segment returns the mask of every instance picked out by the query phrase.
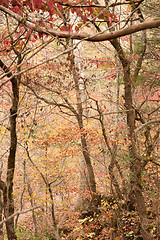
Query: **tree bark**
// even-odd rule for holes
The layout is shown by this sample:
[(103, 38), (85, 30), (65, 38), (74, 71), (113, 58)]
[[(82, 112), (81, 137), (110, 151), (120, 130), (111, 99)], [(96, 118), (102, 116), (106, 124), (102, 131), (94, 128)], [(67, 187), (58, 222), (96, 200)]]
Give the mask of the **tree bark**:
[[(0, 223), (2, 220), (3, 209), (2, 196), (2, 192), (0, 188)], [(3, 240), (4, 239), (3, 230), (3, 225), (0, 225), (0, 240)], [(0, 180), (1, 178), (1, 177), (3, 165), (2, 161), (0, 161)]]
[[(9, 116), (10, 124), (10, 146), (8, 159), (7, 168), (7, 177), (5, 185), (5, 187), (1, 188), (3, 192), (4, 212), (5, 218), (7, 219), (10, 215), (14, 214), (14, 209), (13, 188), (13, 182), (15, 166), (16, 153), (17, 145), (17, 140), (16, 123), (18, 107), (19, 97), (19, 79), (15, 77), (14, 76), (11, 80), (12, 88), (12, 94), (13, 92), (12, 99), (12, 104), (10, 110), (10, 118)], [(6, 224), (7, 236), (9, 240), (13, 240), (17, 239), (15, 232), (14, 223), (14, 218), (12, 218), (5, 222), (7, 223)], [(11, 77), (12, 75), (6, 65), (0, 60), (0, 66), (7, 75), (7, 77)]]
[(83, 119), (83, 110), (82, 103), (79, 86), (79, 76), (77, 71), (75, 67), (74, 57), (73, 55), (71, 61), (72, 67), (72, 71), (75, 84), (76, 95), (77, 101), (77, 109), (78, 113), (76, 117), (78, 122), (79, 128), (81, 132), (81, 141), (82, 151), (86, 166), (87, 170), (87, 178), (89, 185), (89, 189), (92, 199), (91, 204), (92, 206), (90, 207), (96, 208), (97, 206), (96, 186), (96, 184), (94, 172), (90, 157), (87, 141), (85, 132), (84, 134), (83, 132), (84, 128)]
[[(19, 88), (17, 79), (12, 79), (11, 84), (12, 82), (12, 88), (13, 96), (12, 105), (10, 109), (10, 148), (8, 160), (7, 173), (7, 190), (4, 194), (4, 209), (5, 217), (7, 218), (14, 213), (14, 208), (13, 189), (13, 182), (15, 166), (15, 161), (17, 145), (17, 141), (16, 124), (17, 112), (18, 108), (19, 96)], [(13, 240), (11, 239), (16, 239), (16, 237), (14, 227), (14, 217), (6, 222), (6, 226), (8, 239)]]
[(136, 144), (137, 144), (136, 140), (135, 131), (135, 111), (133, 107), (132, 98), (132, 87), (131, 78), (130, 67), (130, 63), (126, 58), (124, 54), (123, 50), (117, 38), (113, 40), (111, 40), (111, 43), (116, 50), (123, 67), (123, 71), (124, 91), (125, 106), (127, 111), (127, 123), (129, 132), (128, 134), (128, 138), (130, 142), (129, 150), (130, 152), (130, 160), (131, 180), (130, 182), (131, 186), (130, 199), (130, 203), (133, 207), (135, 201), (136, 204), (140, 219), (141, 227), (141, 232), (144, 240), (149, 240), (153, 239), (153, 238), (148, 229), (149, 229), (148, 220), (146, 214), (146, 207), (142, 191), (141, 182), (142, 166), (141, 159), (139, 159), (137, 152)]

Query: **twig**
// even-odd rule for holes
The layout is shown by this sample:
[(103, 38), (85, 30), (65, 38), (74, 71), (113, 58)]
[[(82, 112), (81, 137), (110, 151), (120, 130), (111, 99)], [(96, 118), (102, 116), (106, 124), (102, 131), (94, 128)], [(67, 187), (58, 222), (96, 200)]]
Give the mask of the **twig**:
[(152, 120), (143, 124), (139, 127), (135, 129), (135, 133), (136, 133), (146, 127), (152, 124), (159, 124), (160, 123), (160, 119), (156, 120)]
[(32, 207), (32, 208), (20, 211), (18, 211), (11, 215), (7, 218), (3, 219), (4, 220), (0, 222), (0, 225), (4, 224), (3, 223), (8, 221), (12, 218), (17, 215), (23, 214), (33, 210), (36, 209), (40, 208), (43, 209), (42, 206), (34, 206), (36, 207)]

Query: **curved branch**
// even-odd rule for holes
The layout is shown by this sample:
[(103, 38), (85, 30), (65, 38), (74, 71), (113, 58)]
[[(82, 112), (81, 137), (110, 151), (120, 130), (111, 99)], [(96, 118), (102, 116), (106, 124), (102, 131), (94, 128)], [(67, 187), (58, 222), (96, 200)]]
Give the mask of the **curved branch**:
[(160, 120), (152, 120), (143, 124), (139, 127), (135, 129), (135, 133), (136, 133), (146, 127), (152, 124), (160, 124)]
[(84, 40), (93, 42), (97, 42), (109, 40), (117, 38), (144, 30), (148, 29), (157, 28), (160, 26), (160, 18), (159, 18), (155, 20), (145, 21), (142, 23), (134, 25), (115, 31), (107, 33), (99, 33), (95, 35), (91, 35), (86, 33), (80, 33), (65, 31), (56, 31), (52, 29), (46, 28), (30, 22), (26, 19), (8, 9), (1, 5), (0, 6), (0, 10), (4, 12), (9, 15), (15, 19), (20, 23), (21, 23), (32, 30), (38, 32), (42, 34), (49, 35), (61, 38), (68, 38), (80, 40)]

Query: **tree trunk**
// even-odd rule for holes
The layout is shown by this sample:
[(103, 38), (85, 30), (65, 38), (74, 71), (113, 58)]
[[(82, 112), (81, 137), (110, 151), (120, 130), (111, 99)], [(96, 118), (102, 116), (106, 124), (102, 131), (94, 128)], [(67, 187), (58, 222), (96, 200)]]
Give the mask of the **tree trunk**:
[[(2, 192), (0, 189), (0, 223), (2, 220), (3, 207), (2, 198)], [(0, 240), (3, 240), (4, 239), (3, 230), (3, 225), (4, 224), (0, 225)], [(0, 180), (1, 178), (3, 164), (2, 161), (0, 161)]]
[(128, 138), (130, 142), (130, 147), (129, 145), (130, 153), (130, 159), (131, 181), (130, 204), (131, 204), (133, 208), (134, 201), (135, 201), (140, 219), (141, 227), (141, 232), (144, 240), (149, 240), (153, 239), (153, 238), (148, 229), (149, 229), (148, 221), (146, 211), (146, 207), (144, 199), (142, 192), (141, 181), (142, 167), (141, 169), (142, 162), (141, 164), (141, 159), (139, 159), (137, 152), (136, 144), (137, 144), (136, 140), (135, 131), (135, 111), (133, 107), (132, 98), (132, 89), (130, 69), (130, 63), (126, 58), (124, 54), (123, 50), (117, 38), (113, 40), (111, 40), (111, 43), (116, 50), (123, 67), (123, 71), (124, 77), (123, 76), (124, 86), (124, 93), (125, 105), (127, 112), (127, 123), (129, 132), (128, 134)]
[(87, 178), (89, 185), (88, 183), (87, 189), (89, 186), (89, 190), (92, 198), (91, 204), (91, 207), (96, 208), (97, 206), (96, 186), (94, 171), (92, 165), (89, 152), (86, 136), (86, 135), (87, 134), (83, 133), (84, 129), (83, 118), (83, 110), (81, 97), (80, 93), (79, 82), (79, 75), (76, 69), (75, 65), (74, 56), (72, 56), (71, 65), (72, 63), (72, 71), (75, 84), (76, 95), (77, 101), (77, 109), (78, 113), (76, 117), (78, 122), (79, 128), (81, 131), (81, 141), (82, 151), (83, 155), (87, 170)]
[[(81, 43), (79, 43), (79, 44), (75, 50), (74, 51), (74, 57), (75, 55), (74, 63), (76, 71), (77, 72), (73, 72), (74, 77), (78, 78), (78, 87), (76, 88), (77, 106), (78, 109), (82, 108), (82, 111), (78, 111), (79, 113), (82, 112), (82, 119), (84, 119), (88, 122), (87, 102), (87, 97), (86, 88), (84, 80), (84, 72), (82, 59), (77, 57), (78, 56), (80, 55), (83, 50), (83, 47)], [(79, 192), (80, 192), (76, 208), (82, 211), (83, 210), (86, 208), (89, 203), (89, 202), (86, 198), (86, 190), (90, 189), (89, 188), (89, 180), (87, 176), (88, 175), (86, 172), (86, 163), (83, 157), (80, 160), (80, 183)], [(74, 40), (74, 44), (75, 43), (79, 42), (79, 40)], [(84, 125), (85, 128), (85, 123), (82, 122)]]
[[(2, 205), (2, 198), (1, 189), (0, 191), (0, 223), (2, 220), (2, 212), (3, 208)], [(4, 239), (3, 232), (3, 225), (1, 225), (0, 228), (0, 240), (3, 240)]]
[[(5, 218), (7, 218), (14, 213), (14, 208), (13, 189), (13, 182), (15, 166), (15, 160), (17, 144), (16, 122), (18, 106), (19, 97), (19, 93), (18, 80), (14, 78), (14, 79), (11, 80), (12, 84), (13, 97), (12, 104), (10, 111), (10, 140), (11, 140), (10, 144), (10, 148), (8, 160), (7, 173), (7, 190), (4, 194), (4, 210)], [(14, 217), (6, 222), (7, 235), (9, 240), (17, 239), (16, 238), (14, 226)]]
[[(9, 116), (10, 122), (10, 146), (8, 159), (7, 170), (7, 176), (6, 183), (2, 183), (2, 180), (0, 184), (4, 186), (0, 186), (3, 192), (4, 212), (4, 214), (6, 219), (11, 215), (14, 213), (14, 209), (13, 188), (13, 182), (15, 166), (15, 162), (17, 145), (17, 141), (16, 124), (17, 115), (19, 99), (19, 81), (18, 77), (14, 77), (11, 79), (12, 89), (12, 105), (10, 109), (10, 118)], [(9, 219), (11, 220), (6, 221), (6, 224), (7, 236), (9, 240), (13, 240), (17, 239), (15, 232), (14, 223), (14, 218)], [(0, 66), (7, 75), (7, 77), (11, 77), (12, 75), (9, 71), (8, 67), (0, 60)]]

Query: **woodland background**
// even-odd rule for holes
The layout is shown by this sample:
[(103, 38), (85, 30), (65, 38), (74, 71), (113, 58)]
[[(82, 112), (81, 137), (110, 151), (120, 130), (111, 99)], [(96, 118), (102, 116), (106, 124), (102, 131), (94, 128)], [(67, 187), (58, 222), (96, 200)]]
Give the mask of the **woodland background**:
[(159, 197), (160, 189), (159, 127), (160, 121), (160, 35), (159, 28), (160, 24), (159, 1), (155, 0), (114, 1), (77, 1), (59, 0), (54, 1), (44, 0), (0, 0), (0, 142), (1, 146), (0, 155), (0, 239), (41, 239), (45, 240), (76, 239), (110, 239), (114, 240), (125, 239), (142, 239), (147, 240), (160, 239), (160, 201)]

